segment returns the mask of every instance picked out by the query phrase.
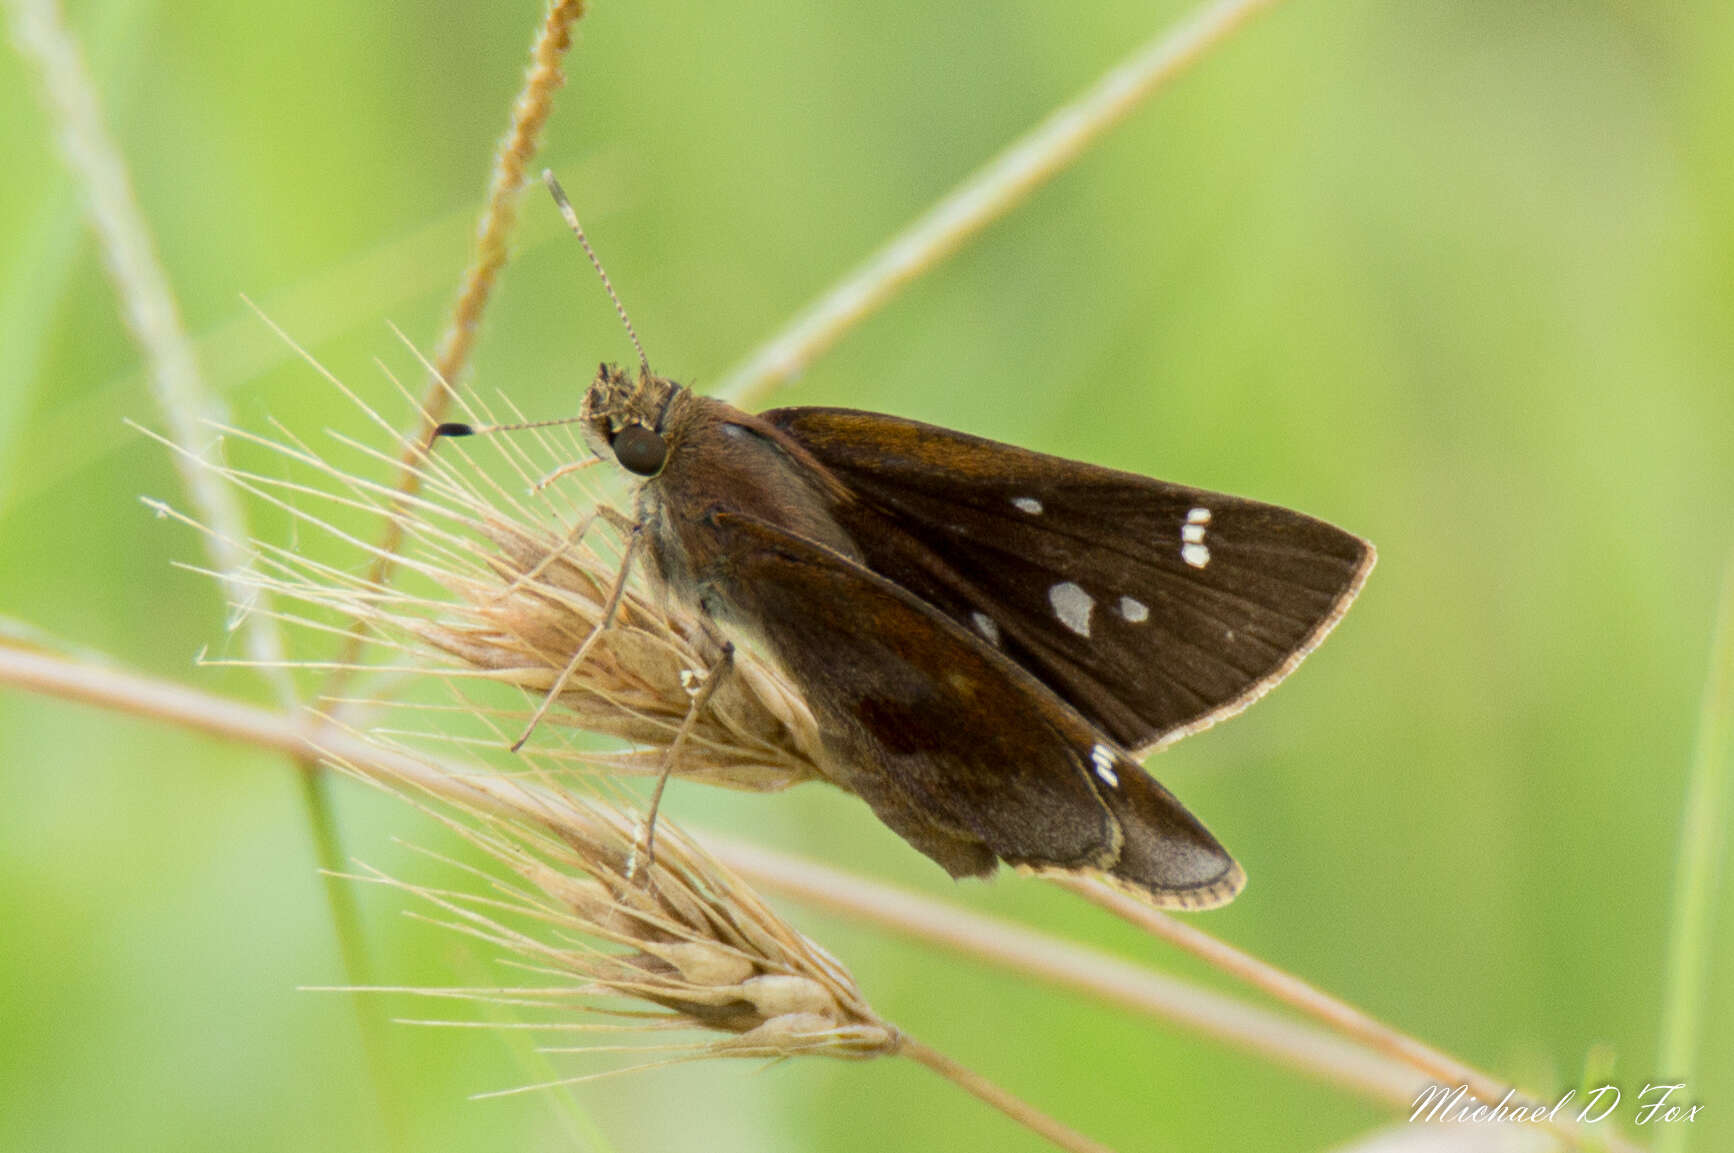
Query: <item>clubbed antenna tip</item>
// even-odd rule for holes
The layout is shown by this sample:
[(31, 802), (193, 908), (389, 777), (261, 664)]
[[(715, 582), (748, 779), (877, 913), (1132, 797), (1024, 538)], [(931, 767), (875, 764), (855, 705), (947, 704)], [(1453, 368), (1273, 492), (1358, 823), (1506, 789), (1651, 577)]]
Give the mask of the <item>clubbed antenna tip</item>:
[(597, 272), (638, 355), (644, 375), (650, 375), (649, 363), (635, 330), (608, 276), (591, 246), (571, 205), (558, 181), (550, 170), (544, 170), (542, 177), (560, 212), (580, 242)]

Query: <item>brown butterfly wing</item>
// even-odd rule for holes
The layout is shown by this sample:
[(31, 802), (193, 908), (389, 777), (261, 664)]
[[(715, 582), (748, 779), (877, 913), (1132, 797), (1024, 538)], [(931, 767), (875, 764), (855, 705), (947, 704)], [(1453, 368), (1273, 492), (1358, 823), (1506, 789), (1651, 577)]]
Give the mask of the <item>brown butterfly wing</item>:
[(830, 549), (743, 514), (714, 511), (704, 522), (719, 561), (705, 576), (704, 607), (725, 624), (746, 631), (801, 684), (824, 732), (830, 772), (839, 784), (863, 797), (888, 826), (958, 877), (990, 872), (997, 859), (1039, 870), (1099, 872), (1164, 904), (1198, 907), (1223, 903), (1239, 890), (1243, 877), (1235, 862), (1199, 822), (1113, 743), (1027, 672), (919, 599)]
[(867, 566), (1002, 651), (1123, 746), (1141, 754), (1242, 709), (1288, 674), (1328, 633), (1357, 593), (1375, 559), (1370, 544), (1325, 522), (1278, 507), (1058, 458), (916, 422), (844, 409), (788, 408), (761, 414), (836, 476), (854, 495), (833, 512), (859, 546)]

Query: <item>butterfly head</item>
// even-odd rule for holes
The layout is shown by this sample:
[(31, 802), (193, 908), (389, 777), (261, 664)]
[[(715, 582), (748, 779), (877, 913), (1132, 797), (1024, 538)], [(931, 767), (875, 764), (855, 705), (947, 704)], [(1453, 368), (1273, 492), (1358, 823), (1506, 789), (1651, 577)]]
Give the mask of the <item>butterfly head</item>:
[(640, 477), (654, 477), (662, 470), (670, 450), (668, 415), (684, 388), (673, 381), (641, 370), (636, 376), (617, 366), (603, 363), (585, 394), (581, 415), (587, 441), (598, 456), (611, 456), (624, 468)]

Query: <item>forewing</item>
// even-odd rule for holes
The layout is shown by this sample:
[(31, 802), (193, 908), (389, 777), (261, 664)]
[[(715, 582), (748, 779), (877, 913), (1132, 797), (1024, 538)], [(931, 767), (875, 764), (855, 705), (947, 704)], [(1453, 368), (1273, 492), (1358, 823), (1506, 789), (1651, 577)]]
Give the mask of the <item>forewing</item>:
[(990, 872), (996, 858), (1035, 869), (1099, 872), (1165, 904), (1203, 906), (1227, 901), (1242, 884), (1238, 866), (1194, 817), (1111, 742), (1029, 674), (909, 593), (837, 553), (749, 516), (718, 512), (705, 520), (720, 561), (705, 579), (707, 611), (764, 646), (800, 686), (821, 722), (830, 775), (866, 800), (886, 824), (957, 876)]
[(1054, 457), (916, 422), (843, 409), (787, 408), (761, 414), (832, 472), (855, 495), (834, 513), (860, 547), (866, 565), (995, 646), (1123, 745), (1141, 754), (1241, 709), (1288, 674), (1324, 637), (1357, 593), (1375, 558), (1370, 544), (1325, 522), (1283, 508)]

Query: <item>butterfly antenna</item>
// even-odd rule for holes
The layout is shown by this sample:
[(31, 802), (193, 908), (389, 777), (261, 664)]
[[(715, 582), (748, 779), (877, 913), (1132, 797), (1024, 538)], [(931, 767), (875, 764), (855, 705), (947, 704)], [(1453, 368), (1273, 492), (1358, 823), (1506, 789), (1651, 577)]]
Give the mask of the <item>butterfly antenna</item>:
[(435, 439), (473, 436), (568, 425), (582, 421), (584, 417), (580, 415), (550, 419), (506, 424), (473, 425), (463, 422), (445, 422), (437, 425), (432, 434)]
[(642, 370), (646, 376), (650, 375), (649, 363), (635, 330), (603, 266), (594, 252), (568, 199), (551, 170), (544, 170), (542, 176), (561, 214), (577, 237), (596, 270), (639, 357)]

